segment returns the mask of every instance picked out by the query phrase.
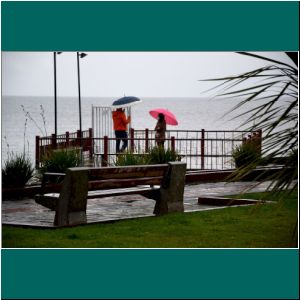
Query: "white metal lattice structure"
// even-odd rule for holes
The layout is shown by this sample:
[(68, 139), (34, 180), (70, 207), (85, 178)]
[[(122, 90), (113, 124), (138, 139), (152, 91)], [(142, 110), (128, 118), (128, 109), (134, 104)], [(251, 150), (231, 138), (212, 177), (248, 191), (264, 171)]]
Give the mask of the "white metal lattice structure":
[[(116, 108), (109, 106), (96, 106), (92, 105), (92, 121), (93, 137), (96, 138), (93, 147), (94, 147), (94, 153), (100, 155), (104, 153), (103, 145), (97, 138), (102, 138), (106, 136), (110, 138), (115, 138), (114, 132), (113, 128), (112, 113)], [(115, 150), (115, 141), (110, 140), (108, 147), (109, 147), (108, 151), (111, 153)], [(125, 107), (125, 112), (127, 116), (131, 116), (131, 107)], [(130, 135), (131, 122), (128, 125), (128, 132)]]

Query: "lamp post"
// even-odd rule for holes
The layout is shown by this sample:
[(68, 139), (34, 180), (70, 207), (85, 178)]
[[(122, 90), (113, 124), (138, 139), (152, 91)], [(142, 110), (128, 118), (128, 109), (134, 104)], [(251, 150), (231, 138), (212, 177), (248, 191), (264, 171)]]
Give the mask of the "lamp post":
[(79, 105), (79, 121), (80, 139), (80, 143), (81, 145), (82, 131), (82, 126), (81, 109), (81, 100), (80, 83), (80, 73), (79, 58), (83, 58), (88, 55), (85, 53), (83, 53), (77, 52), (77, 62), (78, 80), (78, 87)]
[(53, 52), (54, 62), (54, 125), (55, 123), (54, 128), (55, 136), (57, 136), (57, 91), (56, 74), (56, 56), (57, 54), (61, 54), (63, 52), (55, 52), (57, 51)]

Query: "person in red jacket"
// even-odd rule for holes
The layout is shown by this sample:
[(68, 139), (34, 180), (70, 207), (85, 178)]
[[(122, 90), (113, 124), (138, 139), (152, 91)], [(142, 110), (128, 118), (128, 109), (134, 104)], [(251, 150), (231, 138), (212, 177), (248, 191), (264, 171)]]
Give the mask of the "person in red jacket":
[[(113, 123), (113, 127), (115, 132), (116, 142), (116, 153), (118, 153), (122, 152), (126, 149), (128, 145), (128, 141), (127, 124), (131, 122), (131, 117), (126, 118), (125, 111), (124, 113), (125, 110), (121, 108), (116, 109), (118, 110), (112, 112)], [(120, 147), (121, 139), (123, 143), (123, 144), (120, 150)]]

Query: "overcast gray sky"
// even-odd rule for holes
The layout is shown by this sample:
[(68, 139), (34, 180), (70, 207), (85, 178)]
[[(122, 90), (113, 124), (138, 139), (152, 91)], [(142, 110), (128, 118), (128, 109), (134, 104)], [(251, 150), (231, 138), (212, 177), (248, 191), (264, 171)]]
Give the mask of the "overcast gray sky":
[[(80, 60), (81, 93), (82, 97), (121, 97), (125, 94), (141, 97), (199, 97), (203, 91), (212, 86), (212, 83), (199, 82), (200, 79), (205, 79), (238, 74), (247, 71), (266, 65), (266, 62), (232, 52), (85, 52), (89, 55)], [(2, 95), (29, 96), (53, 96), (54, 83), (53, 74), (53, 52), (2, 52)], [(57, 96), (78, 96), (78, 90), (76, 52), (64, 52), (57, 56)], [(284, 52), (254, 52), (282, 61), (291, 62)]]

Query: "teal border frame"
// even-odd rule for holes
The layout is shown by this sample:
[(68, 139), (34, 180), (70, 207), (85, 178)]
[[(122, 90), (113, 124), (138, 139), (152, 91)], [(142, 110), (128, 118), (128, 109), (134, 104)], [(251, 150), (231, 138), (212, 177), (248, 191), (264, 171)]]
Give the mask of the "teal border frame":
[(80, 250), (76, 249), (70, 250), (47, 249), (43, 250), (2, 250), (2, 299), (36, 299), (40, 298), (83, 299), (197, 299), (297, 299), (298, 271), (299, 256), (296, 250), (267, 250), (247, 249), (239, 250), (231, 249), (227, 250), (207, 249), (199, 250), (193, 249), (178, 250), (152, 249)]
[[(67, 249), (1, 249), (2, 299), (36, 299), (40, 298), (85, 299), (118, 298), (127, 299), (148, 298), (199, 299), (203, 298), (230, 299), (246, 298), (257, 299), (296, 299), (299, 295), (299, 249), (293, 249)], [(35, 2), (19, 2), (1, 1), (1, 51), (199, 51), (299, 51), (299, 3), (295, 1), (217, 2), (66, 2)]]
[(31, 1), (14, 2), (2, 1), (2, 51), (49, 51), (53, 50), (74, 51), (78, 50), (85, 51), (243, 51), (298, 51), (299, 45), (299, 3), (294, 1), (259, 1), (255, 2), (241, 1), (199, 1), (187, 1), (169, 2), (163, 1), (123, 2), (101, 2), (77, 1), (71, 2)]

